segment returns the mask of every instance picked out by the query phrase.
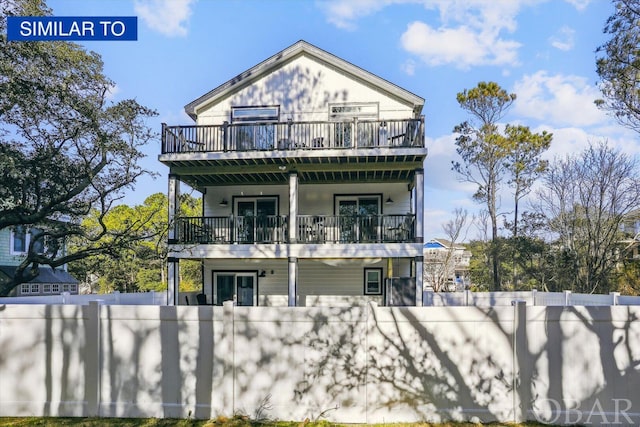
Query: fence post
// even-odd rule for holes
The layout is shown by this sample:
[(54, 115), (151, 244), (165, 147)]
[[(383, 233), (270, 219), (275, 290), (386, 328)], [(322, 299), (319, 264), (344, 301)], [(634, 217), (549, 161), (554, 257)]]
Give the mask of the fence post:
[[(522, 378), (530, 378), (528, 370), (528, 363), (524, 359), (521, 364), (519, 358), (526, 355), (526, 351), (528, 344), (526, 329), (526, 301), (522, 300), (513, 300), (510, 304), (514, 307), (513, 320), (512, 349), (512, 360), (513, 368), (512, 389), (513, 423), (521, 423), (527, 418), (528, 408), (523, 406), (529, 404), (530, 400), (526, 395), (526, 390), (529, 386), (526, 382), (523, 386)], [(521, 388), (523, 392), (518, 392)]]
[(537, 299), (536, 301), (537, 293), (537, 289), (533, 288), (532, 291), (532, 297), (533, 305), (536, 306), (537, 304)]
[(564, 306), (570, 306), (571, 304), (571, 294), (572, 292), (568, 290), (565, 290), (564, 293)]
[(102, 374), (101, 369), (101, 324), (100, 301), (90, 301), (88, 305), (84, 307), (86, 318), (85, 332), (86, 336), (85, 359), (85, 389), (87, 404), (86, 415), (90, 417), (100, 417), (101, 395), (101, 378)]
[(618, 305), (618, 298), (620, 295), (620, 293), (618, 292), (610, 292), (610, 295), (612, 299), (611, 305), (616, 306)]
[(223, 409), (227, 413), (223, 415), (232, 415), (236, 413), (235, 400), (235, 372), (236, 368), (235, 363), (235, 328), (234, 324), (235, 320), (234, 305), (234, 301), (225, 301), (223, 304), (223, 321), (221, 342), (218, 346), (221, 352), (217, 355), (220, 359), (224, 370), (222, 377), (220, 392), (220, 402), (225, 402), (230, 403), (230, 407), (225, 406)]

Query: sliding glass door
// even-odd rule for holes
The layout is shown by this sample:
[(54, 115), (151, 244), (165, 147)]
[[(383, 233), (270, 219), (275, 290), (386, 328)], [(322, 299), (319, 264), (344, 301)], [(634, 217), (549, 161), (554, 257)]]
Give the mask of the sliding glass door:
[(252, 306), (257, 305), (257, 273), (253, 272), (213, 272), (213, 297), (214, 305), (222, 306), (225, 301), (234, 301), (237, 306)]
[(341, 196), (336, 199), (339, 224), (340, 242), (360, 242), (375, 241), (379, 240), (379, 229), (378, 225), (380, 216), (380, 196)]

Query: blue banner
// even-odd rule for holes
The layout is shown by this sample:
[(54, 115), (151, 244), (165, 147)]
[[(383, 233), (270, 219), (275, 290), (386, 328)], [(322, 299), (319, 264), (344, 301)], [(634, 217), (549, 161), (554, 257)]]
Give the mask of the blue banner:
[(128, 41), (137, 40), (137, 17), (90, 17), (15, 16), (7, 18), (7, 41), (51, 41), (55, 40), (72, 41)]

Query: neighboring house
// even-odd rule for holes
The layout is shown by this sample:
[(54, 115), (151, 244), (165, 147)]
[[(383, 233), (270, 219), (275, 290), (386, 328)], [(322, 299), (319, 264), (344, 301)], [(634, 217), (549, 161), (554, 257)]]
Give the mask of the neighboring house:
[[(39, 233), (38, 229), (19, 226), (0, 230), (0, 282), (11, 280), (17, 267), (24, 258), (31, 242)], [(29, 282), (21, 284), (11, 292), (12, 296), (56, 295), (65, 292), (77, 295), (79, 282), (66, 271), (66, 266), (53, 269), (47, 266), (40, 266), (38, 276)], [(34, 251), (45, 251), (46, 242), (37, 241), (34, 245)]]
[(471, 252), (467, 250), (465, 246), (461, 244), (453, 244), (449, 241), (444, 239), (432, 239), (424, 245), (424, 256), (425, 288), (437, 291), (461, 291), (466, 289), (470, 286), (469, 271), (471, 256)]
[(625, 259), (630, 260), (640, 260), (640, 209), (636, 209), (627, 214), (624, 219), (621, 226), (622, 239), (620, 241), (621, 256)]
[[(161, 162), (169, 167), (169, 218), (171, 222), (168, 262), (169, 304), (178, 304), (180, 259), (202, 260), (203, 284), (201, 302), (219, 305), (230, 299), (238, 305), (316, 306), (361, 304), (371, 300), (386, 305), (422, 305), (423, 188), (423, 163), (428, 151), (424, 145), (424, 99), (304, 41), (299, 41), (188, 104), (184, 109), (197, 125), (163, 126)], [(203, 194), (203, 217), (183, 217), (178, 210), (179, 186), (183, 183)]]

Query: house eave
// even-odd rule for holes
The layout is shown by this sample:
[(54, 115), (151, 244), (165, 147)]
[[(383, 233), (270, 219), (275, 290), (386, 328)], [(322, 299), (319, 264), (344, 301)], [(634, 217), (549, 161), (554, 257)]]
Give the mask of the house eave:
[(308, 55), (324, 63), (341, 70), (360, 81), (373, 86), (406, 104), (411, 106), (416, 116), (421, 114), (425, 101), (424, 99), (388, 81), (349, 62), (302, 40), (301, 40), (254, 66), (191, 102), (185, 106), (185, 112), (195, 121), (200, 109), (252, 83), (266, 74), (303, 54)]

